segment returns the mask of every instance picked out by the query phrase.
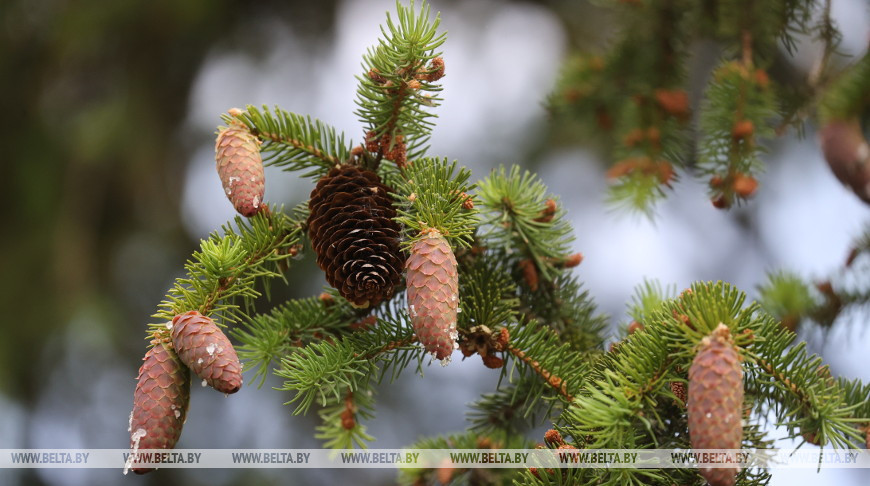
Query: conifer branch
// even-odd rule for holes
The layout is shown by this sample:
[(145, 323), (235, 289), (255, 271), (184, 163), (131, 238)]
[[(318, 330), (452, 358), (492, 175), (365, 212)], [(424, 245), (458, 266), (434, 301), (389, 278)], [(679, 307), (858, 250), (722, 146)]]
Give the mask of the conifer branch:
[(573, 239), (570, 226), (564, 221), (564, 210), (558, 207), (552, 217), (541, 217), (547, 209), (547, 201), (556, 199), (548, 194), (546, 186), (528, 171), (523, 171), (517, 166), (512, 166), (509, 173), (502, 167), (492, 173), (478, 185), (478, 194), (484, 209), (484, 223), (487, 228), (482, 237), (487, 243), (497, 247), (512, 247), (521, 249), (521, 254), (533, 261), (536, 269), (544, 279), (551, 280), (559, 273), (554, 262), (563, 261), (569, 252), (569, 245)]
[[(261, 150), (266, 165), (281, 167), (288, 171), (305, 170), (303, 177), (321, 177), (336, 165), (344, 163), (350, 158), (349, 143), (345, 143), (344, 134), (338, 134), (335, 129), (318, 120), (288, 112), (277, 107), (271, 110), (264, 105), (261, 110), (249, 104), (239, 118), (263, 143)], [(224, 120), (229, 123), (230, 118), (225, 115)]]
[(536, 373), (551, 387), (564, 397), (568, 402), (573, 401), (574, 397), (567, 392), (567, 388), (563, 379), (553, 373), (542, 367), (538, 361), (534, 360), (523, 351), (512, 346), (508, 346), (507, 350), (514, 356), (530, 367)]
[(425, 1), (421, 3), (419, 14), (415, 12), (413, 0), (409, 8), (397, 3), (397, 15), (395, 23), (388, 13), (386, 27), (381, 27), (382, 37), (376, 47), (369, 48), (363, 59), (364, 74), (358, 77), (357, 103), (360, 108), (355, 112), (366, 127), (366, 144), (369, 151), (375, 153), (377, 162), (385, 157), (403, 166), (406, 160), (413, 160), (425, 152), (429, 134), (434, 125), (431, 120), (435, 115), (428, 112), (426, 108), (437, 106), (440, 99), (435, 94), (441, 91), (441, 86), (434, 83), (444, 74), (444, 64), (437, 49), (443, 44), (447, 34), (437, 32), (441, 17), (436, 15), (434, 21), (430, 21), (430, 7)]
[(237, 348), (239, 356), (248, 363), (247, 371), (254, 371), (254, 378), (259, 380), (258, 386), (262, 386), (267, 373), (271, 371), (270, 365), (305, 345), (329, 337), (335, 338), (349, 329), (349, 324), (357, 313), (344, 298), (311, 298), (291, 300), (274, 308), (268, 313), (258, 315), (243, 322), (242, 326), (234, 328), (231, 332), (242, 344)]
[(374, 418), (374, 393), (370, 388), (360, 393), (355, 393), (349, 390), (343, 397), (332, 404), (321, 408), (318, 413), (322, 423), (316, 427), (315, 438), (323, 440), (325, 447), (336, 449), (350, 449), (355, 447), (366, 448), (368, 442), (375, 441), (374, 437), (366, 433), (366, 427), (361, 423), (360, 418), (369, 419)]
[(577, 278), (564, 271), (551, 284), (541, 285), (537, 291), (521, 292), (519, 310), (529, 320), (535, 320), (549, 327), (558, 333), (563, 341), (569, 343), (576, 351), (585, 352), (602, 349), (604, 332), (610, 323), (607, 316), (598, 312), (597, 308), (588, 291), (583, 289)]
[[(711, 198), (715, 207), (726, 208), (735, 203), (740, 203), (754, 193), (757, 187), (755, 176), (762, 168), (760, 156), (765, 150), (760, 144), (760, 140), (772, 136), (774, 132), (770, 124), (776, 113), (775, 100), (767, 74), (751, 65), (731, 61), (724, 63), (717, 68), (707, 89), (701, 115), (701, 126), (705, 135), (700, 141), (698, 162), (700, 172), (709, 178)], [(751, 56), (751, 48), (747, 47), (747, 55)]]
[(513, 279), (503, 270), (507, 263), (504, 259), (490, 252), (482, 256), (467, 258), (462, 261), (460, 268), (460, 306), (462, 311), (458, 316), (458, 328), (468, 330), (475, 326), (485, 326), (492, 329), (506, 324), (514, 318), (519, 302), (516, 296), (517, 291)]
[[(507, 484), (511, 481), (516, 481), (516, 469), (501, 468), (495, 469), (468, 469), (447, 467), (437, 468), (422, 468), (404, 467), (399, 470), (399, 484), (405, 485), (436, 484)], [(423, 438), (408, 447), (412, 449), (439, 449), (443, 450), (466, 449), (478, 449), (484, 451), (497, 451), (501, 449), (526, 449), (535, 447), (531, 441), (520, 435), (512, 434), (507, 436), (493, 437), (474, 431), (465, 433)]]
[[(587, 371), (588, 356), (577, 352), (568, 344), (560, 341), (558, 335), (548, 328), (533, 321), (507, 327), (510, 338), (504, 348), (518, 366), (520, 379), (530, 372), (541, 378), (536, 388), (540, 394), (546, 389), (553, 389), (564, 401), (571, 402), (580, 388)], [(503, 368), (503, 373), (507, 374), (507, 368)]]
[[(245, 314), (233, 300), (240, 298), (248, 304), (261, 295), (255, 288), (255, 282), (283, 276), (277, 265), (290, 259), (290, 249), (299, 243), (303, 210), (296, 210), (297, 218), (291, 218), (278, 209), (262, 212), (246, 221), (240, 217), (235, 217), (235, 227), (228, 224), (223, 227), (224, 235), (213, 234), (201, 243), (201, 249), (185, 264), (186, 276), (176, 280), (154, 317), (169, 322), (174, 316), (190, 310), (198, 310), (202, 315), (220, 314), (223, 322), (236, 322), (244, 318)], [(169, 332), (163, 323), (150, 324), (151, 333), (162, 336)]]
[(395, 219), (404, 226), (405, 237), (402, 246), (407, 249), (420, 238), (425, 229), (435, 229), (457, 248), (470, 247), (472, 238), (478, 222), (478, 216), (474, 206), (474, 198), (468, 194), (475, 186), (469, 182), (471, 171), (464, 167), (456, 171), (456, 162), (448, 163), (446, 159), (421, 158), (405, 168), (402, 178), (395, 180), (396, 196), (399, 216)]
[(747, 388), (767, 400), (767, 406), (771, 407), (778, 417), (788, 417), (780, 421), (797, 435), (812, 437), (815, 443), (822, 445), (830, 444), (836, 447), (851, 447), (854, 441), (861, 442), (863, 438), (854, 424), (869, 421), (870, 417), (855, 415), (867, 398), (855, 403), (845, 402), (846, 393), (822, 366), (821, 358), (806, 353), (804, 341), (788, 348), (794, 336), (791, 332), (781, 329), (774, 320), (768, 317), (760, 321), (757, 335), (768, 337), (762, 341), (757, 339), (748, 350), (759, 367), (750, 369), (751, 377), (747, 382)]
[(473, 403), (467, 417), (471, 424), (471, 428), (483, 434), (496, 436), (518, 434), (543, 424), (545, 420), (554, 418), (563, 408), (560, 400), (541, 400), (541, 394), (531, 393), (536, 387), (536, 382), (541, 379), (537, 376), (530, 375), (519, 379), (508, 385), (499, 386), (493, 393), (484, 394), (480, 399)]
[(355, 393), (370, 388), (371, 384), (379, 382), (389, 369), (393, 369), (392, 380), (396, 379), (401, 371), (405, 369), (413, 358), (421, 363), (426, 350), (412, 345), (415, 340), (413, 331), (407, 323), (407, 315), (389, 306), (381, 306), (378, 317), (378, 324), (364, 331), (344, 335), (337, 339), (312, 343), (283, 359), (275, 374), (286, 379), (280, 390), (292, 391), (296, 394), (287, 404), (296, 403), (295, 414), (306, 413), (315, 401), (322, 407), (341, 397), (349, 390)]

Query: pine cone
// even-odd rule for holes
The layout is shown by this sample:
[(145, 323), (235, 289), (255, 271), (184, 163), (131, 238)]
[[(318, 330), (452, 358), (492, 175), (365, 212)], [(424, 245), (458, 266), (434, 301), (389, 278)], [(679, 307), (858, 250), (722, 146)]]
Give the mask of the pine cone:
[(677, 397), (676, 404), (681, 407), (685, 405), (687, 400), (687, 394), (686, 383), (678, 381), (674, 381), (669, 384), (672, 393)]
[[(190, 393), (190, 371), (179, 359), (169, 345), (155, 341), (153, 346), (146, 354), (139, 371), (138, 382), (134, 394), (134, 406), (130, 416), (128, 431), (131, 433), (131, 448), (133, 452), (146, 449), (172, 449), (179, 439), (188, 409)], [(153, 468), (138, 468), (134, 466), (135, 458), (131, 456), (130, 460), (125, 468), (125, 472), (131, 468), (137, 475), (149, 472)]]
[(399, 225), (392, 219), (396, 214), (388, 189), (374, 172), (348, 165), (332, 168), (329, 174), (320, 180), (311, 194), (309, 205), (308, 233), (320, 267), (325, 272), (328, 283), (337, 289), (339, 293), (357, 307), (373, 306), (391, 297), (401, 278), (401, 254), (399, 248)]
[(861, 130), (860, 122), (856, 119), (846, 121), (834, 120), (825, 125), (819, 133), (819, 140), (823, 154), (832, 171), (840, 182), (850, 187), (856, 195), (866, 203), (870, 203), (870, 147)]
[(447, 241), (436, 231), (432, 230), (425, 236), (413, 244), (410, 250), (411, 254), (406, 263), (407, 300), (409, 305), (409, 314), (418, 339), (437, 359), (442, 360), (449, 357), (454, 349), (457, 335), (458, 283), (457, 262)]
[(259, 149), (259, 141), (243, 123), (235, 121), (219, 132), (215, 145), (216, 157), (216, 165), (225, 193), (237, 211), (246, 217), (250, 217), (258, 213), (263, 206), (263, 200), (265, 188), (264, 172), (262, 160)]
[[(692, 449), (741, 449), (742, 435), (743, 386), (741, 365), (727, 326), (720, 324), (711, 335), (704, 338), (689, 370), (688, 409), (688, 424)], [(701, 468), (701, 473), (711, 486), (731, 486), (735, 484), (738, 468)]]
[(213, 320), (194, 310), (175, 316), (172, 322), (171, 333), (174, 347), (181, 361), (189, 367), (205, 383), (221, 392), (229, 394), (237, 392), (242, 385), (241, 363), (230, 341)]

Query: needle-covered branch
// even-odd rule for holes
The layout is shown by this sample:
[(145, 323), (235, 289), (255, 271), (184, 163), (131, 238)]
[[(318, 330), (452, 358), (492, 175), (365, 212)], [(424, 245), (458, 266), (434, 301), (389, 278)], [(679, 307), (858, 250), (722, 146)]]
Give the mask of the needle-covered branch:
[[(249, 104), (245, 111), (237, 116), (262, 142), (261, 151), (266, 165), (280, 167), (288, 171), (307, 171), (301, 176), (318, 178), (327, 173), (332, 167), (346, 162), (350, 157), (349, 144), (345, 142), (344, 135), (339, 133), (332, 127), (318, 120), (292, 113), (277, 107), (272, 110), (265, 106), (260, 109)], [(231, 117), (225, 116), (225, 121), (229, 123)]]
[(198, 310), (202, 315), (220, 314), (222, 322), (237, 322), (247, 316), (237, 300), (241, 300), (247, 308), (261, 293), (256, 287), (256, 282), (266, 282), (270, 279), (284, 277), (278, 266), (291, 258), (292, 249), (298, 245), (301, 237), (301, 222), (304, 218), (304, 212), (299, 209), (294, 217), (287, 216), (280, 208), (273, 208), (246, 220), (240, 217), (235, 218), (234, 225), (228, 224), (223, 226), (223, 235), (215, 233), (201, 243), (201, 247), (185, 265), (186, 276), (177, 279), (154, 317), (164, 321), (151, 325), (152, 332), (161, 333), (167, 332), (164, 323), (189, 310)]
[(397, 13), (395, 21), (388, 13), (386, 26), (381, 27), (382, 36), (377, 46), (371, 47), (363, 57), (363, 74), (357, 77), (359, 82), (356, 101), (358, 106), (356, 113), (365, 126), (368, 149), (377, 155), (379, 161), (382, 157), (392, 160), (401, 166), (407, 160), (413, 160), (427, 151), (426, 144), (434, 124), (431, 119), (436, 116), (427, 109), (439, 105), (441, 86), (435, 82), (444, 75), (444, 62), (437, 50), (445, 40), (446, 34), (438, 31), (440, 14), (430, 21), (430, 8), (426, 2), (422, 2), (418, 13), (413, 2), (407, 7), (397, 3)]

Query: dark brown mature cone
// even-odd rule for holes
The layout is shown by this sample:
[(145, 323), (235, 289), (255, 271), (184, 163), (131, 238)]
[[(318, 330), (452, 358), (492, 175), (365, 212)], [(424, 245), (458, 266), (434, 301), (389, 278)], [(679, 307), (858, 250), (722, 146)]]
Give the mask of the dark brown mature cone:
[(174, 347), (181, 361), (189, 367), (206, 384), (221, 392), (229, 394), (237, 392), (242, 385), (241, 363), (230, 341), (213, 320), (194, 310), (174, 317), (172, 322), (171, 333)]
[[(146, 354), (139, 371), (138, 381), (134, 394), (134, 406), (130, 416), (128, 431), (131, 435), (131, 452), (147, 449), (172, 449), (179, 439), (188, 409), (190, 393), (190, 370), (181, 361), (168, 344), (154, 341), (154, 345)], [(131, 456), (124, 473), (131, 468), (136, 474), (143, 474), (153, 469), (136, 467), (134, 458)]]
[(376, 305), (392, 296), (401, 279), (402, 257), (399, 247), (399, 225), (392, 219), (396, 214), (389, 191), (374, 172), (349, 165), (342, 165), (331, 170), (327, 176), (321, 178), (312, 192), (309, 204), (308, 234), (317, 257), (316, 261), (326, 275), (327, 282), (334, 287), (355, 306), (363, 308)]
[(856, 195), (866, 203), (870, 204), (870, 146), (864, 137), (858, 119), (851, 120), (835, 120), (827, 123), (819, 132), (819, 140), (823, 154), (834, 175), (845, 185), (851, 188)]
[[(741, 449), (742, 435), (743, 383), (742, 370), (738, 354), (732, 342), (729, 330), (724, 324), (719, 324), (712, 334), (704, 338), (689, 370), (688, 404), (688, 423), (691, 445), (695, 449)], [(713, 486), (731, 486), (735, 484), (738, 467), (732, 468), (701, 468), (701, 475)]]
[(241, 214), (247, 217), (257, 214), (263, 206), (263, 200), (265, 187), (264, 170), (259, 147), (260, 142), (245, 125), (235, 119), (229, 126), (220, 131), (217, 138), (215, 148), (216, 167), (226, 194), (236, 210)]
[[(457, 262), (448, 242), (438, 231), (430, 230), (424, 237), (413, 244), (410, 249), (410, 255), (406, 263), (406, 284), (410, 318), (418, 339), (428, 352), (432, 353), (436, 359), (443, 360), (451, 355), (454, 350), (457, 336), (458, 288)], [(492, 368), (499, 358), (492, 356), (496, 360), (483, 358), (485, 363)]]

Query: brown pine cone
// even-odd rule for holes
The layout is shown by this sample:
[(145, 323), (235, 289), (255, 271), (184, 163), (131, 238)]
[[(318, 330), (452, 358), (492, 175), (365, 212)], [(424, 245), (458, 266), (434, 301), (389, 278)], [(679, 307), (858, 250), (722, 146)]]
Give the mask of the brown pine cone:
[(870, 147), (861, 130), (860, 122), (856, 119), (845, 121), (837, 119), (826, 124), (819, 133), (819, 140), (823, 154), (834, 175), (845, 185), (849, 186), (857, 196), (866, 203), (870, 203)]
[(259, 141), (241, 121), (234, 120), (230, 125), (219, 132), (215, 145), (216, 157), (216, 165), (225, 193), (237, 211), (246, 217), (250, 217), (256, 214), (264, 207), (263, 202), (265, 184), (263, 164), (259, 148)]
[(448, 242), (439, 232), (431, 229), (428, 234), (411, 246), (410, 255), (406, 263), (407, 274), (406, 279), (409, 314), (418, 339), (428, 351), (440, 360), (447, 358), (453, 353), (457, 336), (458, 283), (457, 262)]
[(349, 165), (344, 165), (332, 169), (329, 174), (320, 180), (311, 194), (309, 205), (308, 233), (320, 268), (325, 271), (327, 282), (356, 307), (363, 308), (376, 305), (392, 296), (401, 279), (402, 257), (399, 248), (399, 226), (393, 219), (396, 215), (389, 190), (374, 172)]
[[(190, 370), (181, 361), (168, 344), (154, 341), (153, 346), (146, 354), (139, 371), (138, 381), (134, 394), (134, 405), (130, 417), (128, 430), (131, 434), (131, 452), (150, 449), (170, 449), (174, 448), (180, 436), (188, 409), (190, 393)], [(153, 469), (136, 467), (135, 457), (131, 455), (124, 472), (131, 468), (136, 474), (145, 474)]]
[(685, 406), (687, 399), (687, 388), (685, 382), (676, 381), (672, 381), (669, 385), (672, 392), (677, 398), (676, 403), (679, 406)]
[(221, 392), (229, 394), (237, 392), (242, 385), (241, 363), (230, 341), (213, 320), (196, 311), (189, 312), (175, 316), (172, 322), (171, 333), (174, 347), (181, 361), (189, 367), (205, 383)]
[[(742, 441), (743, 379), (740, 359), (731, 339), (730, 330), (723, 324), (719, 324), (712, 334), (704, 338), (689, 370), (688, 404), (688, 423), (691, 445), (695, 449), (740, 449)], [(738, 468), (702, 468), (701, 475), (713, 486), (731, 486), (735, 484)]]

